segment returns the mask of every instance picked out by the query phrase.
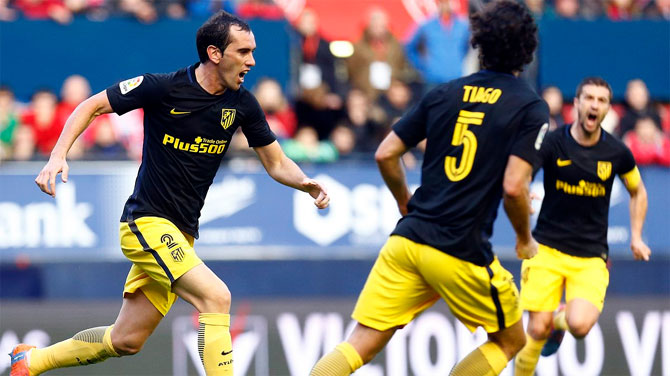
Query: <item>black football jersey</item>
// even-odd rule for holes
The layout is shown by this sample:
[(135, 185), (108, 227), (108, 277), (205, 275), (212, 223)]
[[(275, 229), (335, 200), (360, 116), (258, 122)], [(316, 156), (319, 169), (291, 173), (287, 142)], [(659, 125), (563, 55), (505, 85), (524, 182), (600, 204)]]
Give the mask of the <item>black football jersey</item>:
[(570, 125), (565, 125), (547, 135), (541, 149), (536, 168), (543, 168), (545, 195), (533, 234), (537, 241), (571, 255), (583, 257), (600, 257), (606, 260), (608, 256), (607, 234), (610, 197), (615, 175), (622, 175), (631, 171), (636, 167), (632, 153), (622, 142), (603, 130), (600, 139), (595, 145), (587, 147), (577, 143), (570, 133)]
[(408, 204), (408, 214), (399, 221), (393, 233), (430, 246), (464, 260), (483, 266), (493, 261), (493, 254), (489, 240), (502, 194), (502, 182), (509, 155), (513, 154), (531, 163), (536, 159), (543, 135), (540, 130), (546, 131), (549, 117), (548, 106), (524, 81), (510, 74), (487, 71), (481, 71), (472, 75), (451, 81), (435, 88), (394, 125), (393, 130), (409, 148), (427, 138), (421, 177), (421, 183)]
[(144, 109), (144, 141), (142, 159), (133, 193), (126, 202), (121, 221), (128, 221), (145, 216), (156, 216), (168, 219), (184, 232), (198, 238), (198, 220), (208, 190), (237, 128), (241, 127), (251, 147), (266, 146), (277, 139), (269, 128), (263, 112), (254, 96), (243, 87), (236, 91), (228, 89), (221, 95), (208, 94), (197, 82), (195, 76), (196, 64), (169, 74), (148, 74), (124, 81), (107, 89), (107, 95), (114, 111), (119, 115), (138, 108)]

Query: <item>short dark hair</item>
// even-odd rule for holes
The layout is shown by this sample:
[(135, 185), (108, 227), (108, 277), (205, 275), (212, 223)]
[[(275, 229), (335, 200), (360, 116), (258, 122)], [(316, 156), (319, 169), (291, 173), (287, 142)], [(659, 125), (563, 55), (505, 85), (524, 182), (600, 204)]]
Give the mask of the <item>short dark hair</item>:
[(581, 95), (583, 87), (586, 85), (593, 85), (597, 86), (606, 87), (609, 91), (610, 95), (609, 96), (610, 101), (611, 101), (613, 94), (612, 88), (608, 82), (601, 77), (591, 76), (592, 77), (587, 77), (583, 79), (577, 87), (575, 96), (577, 99)]
[(537, 26), (527, 8), (514, 1), (508, 0), (502, 0), (487, 4), (484, 8), (470, 16), (470, 20), (472, 32), (471, 45), (475, 48), (479, 47), (479, 56), (482, 68), (500, 72), (511, 73), (517, 71), (522, 71), (524, 66), (532, 61), (534, 52), (538, 44), (537, 33)]
[(196, 37), (196, 43), (199, 59), (202, 64), (209, 60), (207, 49), (209, 45), (217, 46), (223, 52), (227, 46), (231, 43), (230, 36), (230, 30), (233, 25), (239, 27), (241, 30), (251, 32), (250, 26), (240, 18), (224, 11), (219, 11), (213, 15), (198, 29)]

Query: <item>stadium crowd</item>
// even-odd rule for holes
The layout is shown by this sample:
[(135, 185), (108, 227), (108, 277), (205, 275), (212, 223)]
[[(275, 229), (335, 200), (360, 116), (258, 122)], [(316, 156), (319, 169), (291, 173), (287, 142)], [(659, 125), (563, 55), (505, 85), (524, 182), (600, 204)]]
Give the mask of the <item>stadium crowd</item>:
[[(280, 140), (287, 155), (298, 162), (331, 162), (344, 159), (369, 158), (395, 121), (422, 95), (436, 85), (476, 70), (469, 48), (468, 20), (452, 12), (451, 0), (440, 0), (438, 14), (419, 25), (407, 41), (398, 40), (390, 31), (388, 14), (380, 7), (370, 12), (367, 24), (360, 37), (353, 45), (353, 54), (346, 58), (336, 58), (331, 52), (328, 41), (319, 33), (319, 20), (316, 12), (306, 9), (292, 23), (295, 33), (293, 69), (296, 85), (289, 91), (272, 78), (262, 78), (252, 89), (265, 113), (270, 126)], [(77, 14), (100, 22), (109, 17), (135, 17), (141, 22), (150, 23), (161, 17), (178, 19), (194, 15), (205, 15), (221, 8), (245, 18), (282, 19), (283, 11), (271, 1), (255, 0), (228, 1), (188, 0), (0, 0), (0, 21), (9, 22), (18, 18), (49, 19), (67, 25)], [(9, 86), (0, 86), (0, 160), (45, 160), (54, 145), (69, 115), (79, 103), (92, 94), (86, 77), (74, 75), (64, 80), (59, 94), (47, 89), (36, 90), (28, 103), (18, 102)], [(635, 79), (628, 83), (624, 102), (614, 104), (603, 125), (607, 131), (621, 138), (631, 149), (639, 165), (660, 165), (670, 167), (670, 103), (655, 103), (643, 81)], [(139, 160), (143, 134), (141, 109), (121, 116), (111, 114), (98, 117), (70, 152), (69, 159), (104, 160)], [(626, 20), (645, 18), (670, 20), (670, 0), (523, 0), (536, 17)], [(572, 93), (562, 93), (556, 86), (538, 88), (551, 109), (551, 128), (574, 121)], [(241, 132), (233, 140), (229, 154), (242, 157), (251, 152)], [(524, 75), (532, 86), (537, 87), (537, 65), (530, 65)], [(411, 154), (405, 162), (411, 165), (414, 161)]]

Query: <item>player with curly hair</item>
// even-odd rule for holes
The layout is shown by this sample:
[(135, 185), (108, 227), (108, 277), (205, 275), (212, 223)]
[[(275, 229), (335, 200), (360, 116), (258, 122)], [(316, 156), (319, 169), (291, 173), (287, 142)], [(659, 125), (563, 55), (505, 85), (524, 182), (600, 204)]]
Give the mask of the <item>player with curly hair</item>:
[[(451, 375), (498, 375), (525, 343), (518, 292), (511, 274), (501, 266), (489, 242), (493, 224), (501, 198), (517, 237), (516, 254), (523, 259), (533, 257), (538, 249), (530, 231), (529, 183), (532, 175), (532, 164), (537, 158), (544, 134), (548, 128), (549, 112), (546, 103), (518, 76), (524, 65), (530, 62), (537, 43), (537, 28), (529, 12), (515, 1), (504, 0), (492, 3), (471, 16), (472, 45), (479, 48), (482, 71), (438, 86), (430, 92), (396, 124), (377, 150), (375, 157), (382, 176), (397, 202), (402, 217), (376, 260), (352, 314), (357, 324), (352, 334), (332, 351), (320, 359), (311, 372), (312, 376), (346, 376), (373, 359), (398, 330), (440, 299), (444, 299), (454, 316), (471, 330), (482, 326), (488, 334), (488, 340), (452, 368)], [(422, 169), (421, 186), (412, 195), (407, 184), (401, 161), (402, 155), (425, 138), (427, 143)]]

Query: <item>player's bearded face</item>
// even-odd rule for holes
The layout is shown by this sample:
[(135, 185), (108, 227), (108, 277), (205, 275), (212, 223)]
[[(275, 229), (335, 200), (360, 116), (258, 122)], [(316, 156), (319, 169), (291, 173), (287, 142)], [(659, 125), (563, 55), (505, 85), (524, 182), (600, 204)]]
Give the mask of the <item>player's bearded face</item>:
[(578, 112), (578, 118), (579, 124), (587, 134), (594, 133), (599, 129), (602, 121), (606, 115), (610, 108), (610, 93), (607, 87), (592, 85), (584, 85), (578, 98), (575, 98), (575, 106)]
[(255, 64), (255, 60), (253, 56), (253, 52), (256, 47), (255, 39), (253, 33), (245, 31), (235, 27), (231, 27), (230, 33), (231, 43), (226, 47), (219, 65), (219, 75), (225, 87), (234, 90), (238, 90), (240, 86), (244, 81), (244, 77)]

